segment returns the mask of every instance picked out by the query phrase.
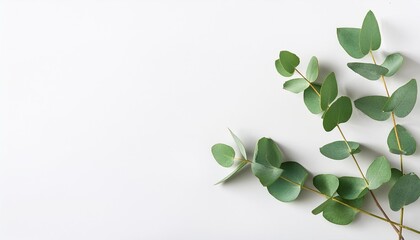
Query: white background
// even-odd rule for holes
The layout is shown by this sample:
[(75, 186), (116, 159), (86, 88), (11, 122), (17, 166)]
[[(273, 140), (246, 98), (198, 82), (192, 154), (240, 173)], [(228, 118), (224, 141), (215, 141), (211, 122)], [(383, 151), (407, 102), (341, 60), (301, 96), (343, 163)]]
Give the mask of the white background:
[[(287, 49), (300, 55), (303, 72), (312, 54), (318, 56), (322, 69), (322, 79), (330, 71), (336, 71), (340, 93), (355, 99), (362, 96), (385, 93), (381, 82), (362, 79), (346, 67), (346, 63), (353, 60), (341, 49), (336, 38), (336, 27), (359, 27), (369, 8), (375, 12), (381, 28), (383, 40), (381, 51), (374, 54), (381, 63), (386, 53), (399, 51), (406, 57), (404, 66), (394, 78), (388, 80), (391, 92), (411, 78), (420, 77), (420, 24), (417, 1), (248, 1), (144, 1), (110, 0), (106, 1), (0, 1), (0, 239), (8, 240), (91, 239), (277, 239), (397, 239), (389, 224), (360, 214), (352, 226), (336, 226), (310, 213), (324, 199), (304, 191), (298, 201), (287, 204), (274, 200), (248, 169), (226, 185), (212, 186), (230, 171), (221, 167), (211, 158), (210, 147), (217, 142), (234, 144), (227, 130), (228, 126), (242, 139), (250, 152), (258, 138), (265, 136), (275, 139), (290, 160), (298, 161), (314, 174), (325, 173), (358, 176), (352, 160), (332, 161), (322, 156), (317, 149), (328, 142), (341, 139), (338, 132), (324, 133), (320, 117), (308, 113), (301, 96), (282, 90), (284, 79), (275, 71), (274, 62), (280, 50)], [(342, 126), (347, 138), (364, 144), (363, 152), (358, 156), (364, 169), (373, 158), (384, 153), (397, 167), (397, 156), (387, 153), (386, 141), (392, 122), (375, 122), (355, 110), (350, 122)], [(419, 110), (417, 106), (410, 117), (398, 120), (420, 140)], [(420, 202), (407, 207), (406, 224), (420, 229), (418, 218)], [(419, 154), (405, 158), (407, 169), (419, 172)], [(369, 199), (366, 209), (378, 212)], [(420, 238), (407, 232), (406, 240)], [(397, 213), (390, 213), (393, 219), (398, 220)], [(384, 200), (387, 193), (379, 193)], [(385, 201), (384, 207), (391, 212)]]

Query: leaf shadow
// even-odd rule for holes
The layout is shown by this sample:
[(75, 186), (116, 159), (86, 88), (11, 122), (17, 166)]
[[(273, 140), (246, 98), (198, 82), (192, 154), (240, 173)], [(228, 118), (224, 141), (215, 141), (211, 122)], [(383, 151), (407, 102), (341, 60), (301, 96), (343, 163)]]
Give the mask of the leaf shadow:
[(324, 64), (319, 66), (319, 76), (317, 81), (315, 82), (321, 84), (325, 79), (331, 72), (334, 72), (333, 68), (330, 67), (329, 64)]

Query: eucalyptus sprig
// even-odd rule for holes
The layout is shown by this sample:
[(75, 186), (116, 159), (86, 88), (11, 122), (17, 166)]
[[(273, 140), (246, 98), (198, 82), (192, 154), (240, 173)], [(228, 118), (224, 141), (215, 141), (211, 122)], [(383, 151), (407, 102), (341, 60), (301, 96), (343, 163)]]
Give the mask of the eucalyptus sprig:
[[(295, 54), (289, 51), (280, 51), (279, 57), (275, 62), (276, 69), (283, 77), (292, 78), (284, 82), (283, 88), (294, 93), (303, 93), (304, 102), (310, 113), (321, 115), (323, 128), (327, 133), (337, 128), (342, 139), (326, 144), (320, 148), (320, 153), (324, 156), (333, 160), (342, 160), (350, 158), (354, 163), (359, 176), (339, 176), (329, 173), (317, 174), (312, 180), (314, 188), (304, 185), (310, 174), (299, 162), (287, 161), (278, 145), (271, 138), (261, 138), (256, 145), (253, 157), (249, 159), (245, 148), (241, 141), (233, 132), (229, 130), (240, 152), (240, 156), (236, 158), (235, 150), (229, 145), (219, 143), (212, 147), (212, 153), (217, 162), (224, 167), (232, 167), (236, 159), (238, 163), (234, 171), (218, 183), (222, 183), (229, 180), (249, 164), (253, 173), (272, 196), (283, 202), (290, 202), (297, 199), (302, 189), (324, 196), (326, 200), (312, 211), (313, 214), (322, 214), (325, 219), (335, 224), (346, 225), (352, 223), (359, 212), (383, 221), (389, 223), (398, 235), (398, 239), (403, 239), (403, 228), (420, 235), (420, 231), (410, 227), (404, 224), (404, 208), (417, 200), (420, 196), (420, 178), (413, 172), (405, 171), (403, 161), (403, 155), (413, 155), (416, 149), (416, 141), (406, 128), (401, 125), (397, 124), (396, 117), (403, 118), (409, 115), (415, 105), (417, 97), (417, 84), (415, 78), (409, 81), (390, 95), (385, 78), (393, 76), (399, 69), (403, 62), (403, 56), (399, 53), (394, 53), (387, 56), (382, 64), (378, 65), (374, 56), (373, 52), (379, 49), (381, 44), (381, 37), (378, 23), (373, 12), (369, 11), (366, 15), (361, 28), (337, 28), (338, 41), (345, 51), (353, 58), (361, 59), (370, 54), (372, 62), (353, 62), (346, 64), (349, 68), (361, 76), (369, 80), (381, 80), (385, 89), (386, 96), (367, 96), (354, 101), (354, 106), (371, 118), (378, 121), (384, 121), (391, 118), (393, 124), (387, 140), (387, 144), (390, 152), (399, 155), (399, 169), (392, 167), (392, 163), (384, 156), (379, 156), (372, 160), (367, 170), (363, 171), (356, 156), (361, 151), (360, 144), (355, 141), (348, 141), (340, 125), (349, 121), (353, 112), (352, 100), (346, 96), (339, 96), (337, 79), (334, 72), (329, 73), (323, 81), (319, 78), (319, 61), (315, 56), (311, 58), (304, 74), (298, 69), (301, 59)], [(400, 211), (400, 218), (398, 222), (391, 220), (377, 199), (374, 191), (383, 187), (388, 184), (389, 188), (388, 200), (390, 208), (394, 211)], [(367, 198), (368, 193), (383, 216), (379, 216), (363, 209), (363, 204)]]

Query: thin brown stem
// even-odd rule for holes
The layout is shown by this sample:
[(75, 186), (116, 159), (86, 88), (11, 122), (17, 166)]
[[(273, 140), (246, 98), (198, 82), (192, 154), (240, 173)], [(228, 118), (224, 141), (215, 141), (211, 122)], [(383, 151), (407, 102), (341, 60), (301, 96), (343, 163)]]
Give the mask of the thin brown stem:
[(339, 131), (342, 137), (348, 148), (349, 152), (350, 152), (355, 164), (356, 164), (357, 167), (359, 172), (364, 180), (367, 186), (368, 186), (368, 182), (358, 162), (356, 158), (352, 152), (352, 150), (342, 130), (338, 124), (337, 123), (337, 128)]
[[(290, 183), (298, 186), (305, 190), (309, 191), (324, 197), (328, 199), (330, 199), (340, 204), (367, 215), (375, 218), (389, 223), (392, 225), (396, 225), (400, 227), (404, 228), (415, 233), (420, 234), (420, 231), (417, 230), (397, 223), (393, 221), (388, 218), (384, 218), (372, 213), (362, 209), (355, 207), (344, 202), (336, 198), (332, 198), (328, 195), (324, 194), (317, 190), (307, 186), (303, 185), (302, 185), (282, 176), (280, 178)], [(396, 227), (394, 228), (398, 231)]]
[[(391, 118), (393, 123), (393, 129), (396, 136), (397, 144), (399, 149), (400, 155), (399, 153), (400, 159), (400, 168), (402, 173), (404, 174), (403, 158), (402, 153), (402, 149), (399, 134), (398, 136), (397, 125), (394, 112), (392, 110), (391, 114)], [(388, 98), (390, 97), (390, 95), (385, 78), (382, 74), (381, 76), (381, 79), (383, 84)], [(401, 226), (403, 224), (404, 214), (404, 208), (401, 208), (400, 215), (400, 224)], [(370, 53), (372, 60), (375, 65), (377, 65), (375, 58), (372, 51), (370, 51)], [(399, 231), (399, 239), (401, 240), (403, 239), (402, 234), (402, 227), (400, 226)]]
[(320, 93), (318, 91), (310, 81), (297, 69), (295, 69), (298, 74), (305, 80), (309, 83), (309, 85), (314, 91), (319, 97), (320, 95)]
[[(352, 152), (351, 148), (343, 132), (338, 124), (337, 123), (337, 127), (351, 154), (353, 160), (358, 169), (359, 172), (364, 180), (366, 184), (367, 188), (369, 184), (356, 158)], [(388, 216), (383, 209), (381, 205), (377, 200), (375, 195), (372, 190), (368, 190), (373, 197), (374, 201), (376, 205), (380, 210), (383, 214), (385, 218), (391, 225), (396, 232), (401, 236), (400, 232), (396, 227), (394, 223), (390, 220)], [(297, 69), (295, 69), (298, 74), (309, 83), (310, 87), (314, 90), (316, 94), (320, 97), (320, 94), (309, 80)]]
[[(375, 195), (372, 190), (369, 189), (369, 191), (375, 203), (375, 204), (381, 212), (391, 225), (394, 230), (398, 233), (401, 239), (401, 236), (402, 238), (401, 233), (397, 228), (392, 222), (386, 213), (377, 199)], [(367, 188), (368, 188), (369, 184), (367, 179), (364, 174), (356, 158), (353, 153), (351, 153), (352, 159), (353, 157), (354, 162), (357, 167), (359, 172), (364, 180)], [(339, 125), (337, 125), (337, 127), (350, 152), (352, 151), (348, 142), (344, 134)]]

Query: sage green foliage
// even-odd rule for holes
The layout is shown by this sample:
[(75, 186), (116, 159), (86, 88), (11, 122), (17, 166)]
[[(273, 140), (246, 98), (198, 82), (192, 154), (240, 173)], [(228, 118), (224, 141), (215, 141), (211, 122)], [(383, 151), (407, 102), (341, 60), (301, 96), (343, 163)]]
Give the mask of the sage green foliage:
[(320, 213), (322, 213), (329, 203), (334, 201), (333, 198), (330, 198), (318, 206), (314, 209), (312, 210), (312, 214), (317, 215)]
[(363, 54), (360, 48), (360, 28), (337, 28), (337, 36), (340, 44), (347, 53), (354, 58), (358, 59), (362, 58), (367, 54)]
[(381, 66), (386, 68), (387, 70), (388, 68), (388, 72), (385, 76), (389, 77), (392, 76), (399, 70), (403, 63), (403, 56), (399, 53), (395, 53), (388, 55), (385, 60), (382, 64)]
[(260, 181), (263, 186), (268, 186), (275, 182), (281, 175), (283, 171), (283, 170), (277, 167), (264, 165), (259, 163), (254, 162), (251, 166), (252, 170), (254, 174)]
[(310, 86), (310, 85), (305, 79), (301, 78), (295, 78), (297, 79), (292, 79), (287, 81), (283, 84), (283, 88), (289, 91), (294, 93), (298, 93), (302, 92)]
[(235, 152), (233, 148), (225, 144), (223, 144), (219, 143), (214, 145), (211, 150), (214, 157), (219, 164), (224, 167), (228, 167), (232, 166), (234, 162)]
[(308, 172), (303, 166), (296, 162), (289, 161), (282, 163), (281, 168), (283, 171), (280, 178), (279, 178), (272, 184), (267, 187), (270, 194), (277, 199), (283, 202), (289, 202), (295, 200), (299, 195), (301, 191), (301, 187), (305, 182), (308, 176)]
[(396, 125), (396, 128), (400, 142), (401, 146), (401, 152), (399, 149), (397, 138), (395, 133), (395, 129), (393, 127), (389, 133), (387, 140), (388, 147), (390, 152), (396, 154), (411, 155), (415, 153), (416, 149), (416, 142), (415, 140), (408, 131), (404, 127), (400, 125)]
[(326, 110), (333, 101), (334, 101), (338, 94), (338, 88), (336, 79), (334, 73), (330, 73), (326, 78), (323, 83), (321, 87), (320, 94), (321, 108), (322, 110)]
[[(283, 202), (291, 202), (298, 198), (302, 189), (309, 190), (325, 197), (325, 201), (313, 210), (313, 214), (322, 214), (326, 220), (335, 224), (346, 225), (352, 222), (359, 211), (374, 216), (361, 208), (368, 192), (375, 196), (374, 191), (384, 185), (390, 189), (388, 195), (389, 204), (392, 210), (396, 211), (416, 201), (420, 196), (420, 180), (417, 175), (413, 173), (405, 174), (400, 170), (390, 167), (396, 163), (390, 161), (384, 156), (380, 156), (373, 160), (364, 175), (354, 155), (360, 152), (360, 143), (347, 141), (340, 127), (340, 133), (345, 141), (334, 141), (320, 148), (321, 154), (335, 160), (342, 160), (352, 156), (357, 165), (362, 177), (346, 176), (336, 176), (332, 174), (317, 174), (312, 180), (315, 189), (304, 184), (310, 174), (300, 163), (293, 161), (286, 161), (278, 145), (270, 138), (262, 138), (257, 141), (252, 160), (247, 159), (247, 152), (242, 142), (233, 132), (229, 130), (242, 156), (233, 172), (217, 183), (222, 183), (232, 178), (249, 164), (254, 174), (273, 197)], [(284, 89), (296, 93), (303, 93), (303, 99), (306, 106), (311, 113), (320, 114), (324, 130), (329, 132), (350, 119), (352, 114), (352, 102), (348, 96), (339, 96), (337, 80), (334, 73), (330, 73), (323, 81), (319, 81), (319, 60), (313, 55), (306, 67), (306, 76), (298, 70), (300, 60), (298, 56), (292, 52), (283, 50), (279, 52), (279, 57), (275, 62), (275, 66), (280, 75), (291, 79), (286, 80), (283, 85)], [(373, 12), (369, 10), (364, 19), (361, 28), (353, 28), (349, 27), (337, 29), (337, 36), (339, 43), (352, 58), (360, 59), (370, 54), (374, 63), (355, 62), (347, 63), (348, 67), (361, 76), (370, 80), (377, 80), (381, 77), (386, 88), (385, 77), (390, 77), (397, 73), (404, 61), (403, 56), (399, 53), (389, 54), (381, 65), (377, 64), (372, 53), (381, 47), (381, 36), (378, 23)], [(384, 121), (392, 117), (395, 124), (394, 116), (401, 118), (406, 117), (414, 108), (417, 97), (417, 81), (413, 79), (406, 84), (397, 89), (391, 96), (382, 96), (365, 96), (354, 101), (356, 108), (371, 118), (378, 121)], [(387, 142), (390, 152), (395, 154), (412, 155), (416, 150), (416, 141), (408, 131), (402, 125), (396, 125), (389, 133)], [(235, 158), (235, 152), (233, 148), (224, 144), (217, 144), (212, 147), (213, 156), (219, 164), (225, 167), (233, 166)]]
[(355, 154), (360, 152), (360, 146), (358, 143), (349, 141), (347, 146), (346, 141), (336, 141), (331, 143), (327, 144), (320, 148), (320, 152), (325, 156), (332, 159), (337, 160), (342, 160), (348, 157), (352, 154)]
[(420, 196), (420, 180), (417, 175), (413, 173), (408, 174), (403, 176), (398, 179), (391, 189), (388, 196), (389, 200), (390, 208), (394, 211), (398, 211), (403, 207), (408, 205), (416, 201)]
[(389, 182), (387, 183), (390, 187), (394, 186), (394, 185), (398, 180), (398, 179), (404, 175), (401, 171), (401, 170), (394, 168), (392, 168), (391, 171), (391, 178)]
[(397, 89), (386, 103), (383, 110), (387, 112), (394, 112), (396, 116), (402, 118), (407, 116), (411, 112), (415, 105), (417, 97), (417, 83), (415, 79), (412, 79), (406, 84)]
[(283, 154), (278, 146), (272, 139), (268, 138), (261, 138), (258, 142), (255, 149), (254, 156), (254, 160), (251, 168), (254, 174), (260, 181), (263, 186), (267, 186), (271, 184), (279, 178), (283, 170), (279, 168), (283, 160)]
[(356, 208), (359, 208), (363, 205), (364, 199), (363, 197), (353, 200), (347, 200), (339, 197), (335, 200), (341, 201), (339, 202), (331, 200), (327, 200), (317, 212), (323, 212), (323, 217), (330, 222), (339, 225), (347, 225), (353, 222), (358, 212), (357, 210), (348, 207), (344, 205), (340, 202), (342, 202)]
[(372, 11), (369, 11), (365, 17), (363, 23), (360, 34), (360, 49), (363, 54), (367, 54), (371, 51), (379, 49), (379, 48), (381, 44), (381, 36), (379, 28), (378, 23), (375, 16)]
[[(304, 97), (304, 102), (309, 111), (314, 114), (318, 114), (324, 111), (321, 108), (320, 102), (320, 98), (312, 88), (312, 87), (310, 87), (305, 90), (303, 95)], [(318, 92), (320, 92), (321, 86), (317, 84), (313, 84), (313, 86)]]
[(339, 186), (339, 180), (335, 175), (329, 174), (322, 174), (315, 176), (313, 179), (313, 183), (316, 188), (322, 193), (330, 197), (333, 197), (337, 190)]
[(240, 153), (241, 153), (242, 156), (245, 160), (248, 159), (247, 156), (247, 154), (244, 146), (241, 140), (229, 129), (228, 129), (238, 148)]
[(300, 61), (298, 57), (293, 53), (288, 51), (281, 51), (279, 55), (280, 59), (280, 63), (283, 68), (287, 73), (292, 74), (294, 73), (296, 67), (299, 65)]
[(388, 69), (379, 65), (368, 63), (361, 63), (355, 62), (353, 63), (348, 63), (347, 66), (355, 72), (362, 76), (363, 77), (370, 80), (377, 80), (383, 75), (387, 74), (388, 70)]
[(358, 99), (354, 101), (355, 107), (371, 118), (378, 121), (383, 121), (387, 120), (391, 116), (391, 112), (386, 112), (383, 110), (386, 102), (388, 101), (388, 97), (382, 96), (367, 96)]
[(376, 158), (373, 162), (369, 167), (366, 174), (366, 178), (369, 184), (368, 188), (372, 190), (381, 187), (383, 184), (388, 182), (391, 178), (391, 166), (388, 160), (383, 156)]
[(379, 49), (381, 42), (381, 36), (377, 20), (372, 11), (369, 11), (365, 17), (361, 28), (337, 28), (337, 34), (338, 40), (340, 44), (347, 53), (352, 57), (358, 59), (362, 58), (370, 52)]
[(275, 66), (279, 74), (280, 74), (285, 77), (289, 77), (293, 75), (293, 73), (290, 73), (286, 71), (281, 63), (280, 59), (279, 59), (275, 61)]
[(339, 98), (338, 98), (328, 109), (325, 114), (323, 120), (323, 126), (325, 130), (329, 132), (330, 131), (334, 129), (338, 124), (347, 122), (350, 118), (352, 114), (352, 106), (350, 98), (346, 97), (347, 96), (343, 96)]
[(237, 167), (236, 167), (234, 171), (233, 171), (228, 175), (227, 176), (216, 183), (214, 184), (217, 185), (223, 183), (229, 180), (241, 171), (247, 164), (247, 162), (243, 161), (239, 163)]
[(339, 180), (339, 187), (337, 190), (337, 194), (344, 199), (351, 200), (357, 199), (363, 197), (368, 191), (365, 181), (361, 178), (355, 177), (346, 176), (344, 177), (340, 177)]
[(308, 65), (306, 73), (306, 76), (309, 82), (314, 82), (317, 80), (319, 73), (319, 69), (318, 60), (314, 55), (310, 60), (309, 64)]

